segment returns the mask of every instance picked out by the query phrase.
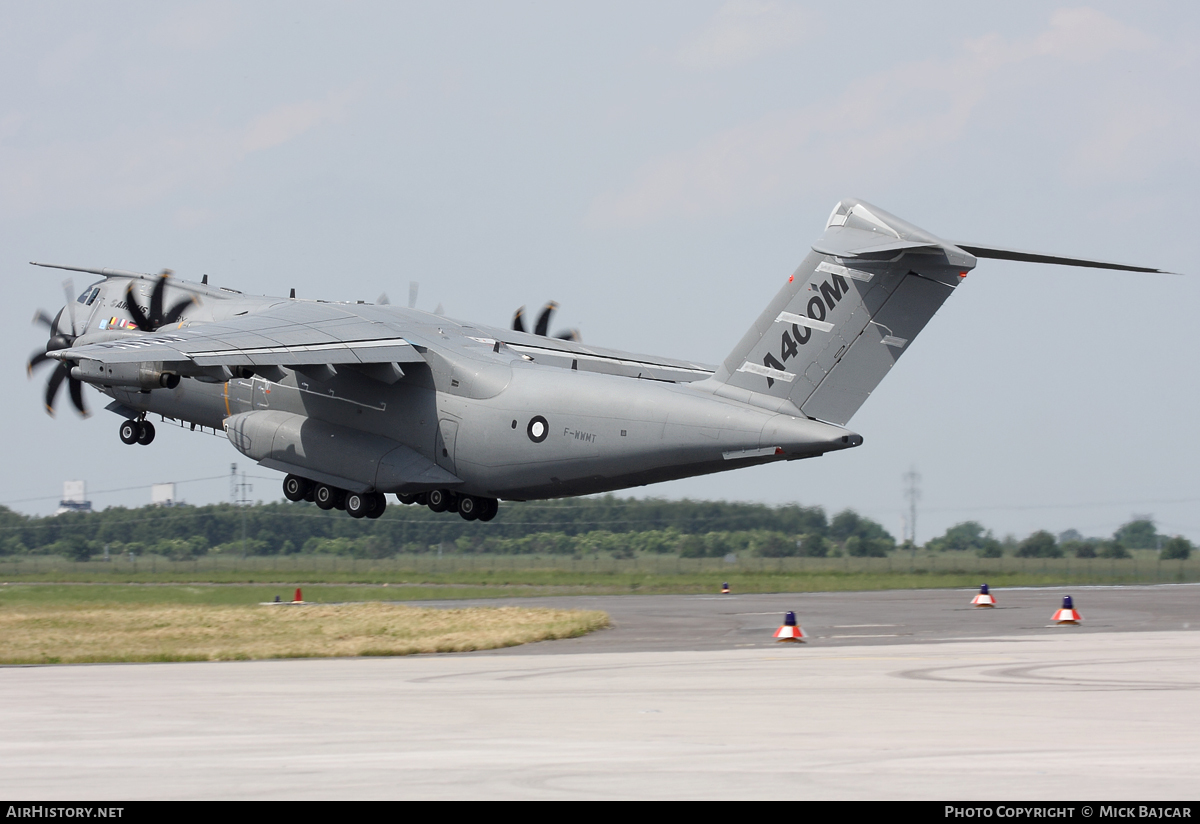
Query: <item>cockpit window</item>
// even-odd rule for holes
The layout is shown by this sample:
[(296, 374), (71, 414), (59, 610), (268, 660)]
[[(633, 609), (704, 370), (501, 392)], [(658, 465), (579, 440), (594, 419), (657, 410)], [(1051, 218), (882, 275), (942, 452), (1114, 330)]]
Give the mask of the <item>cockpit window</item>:
[(77, 299), (78, 303), (90, 306), (96, 299), (100, 291), (99, 287), (90, 287), (84, 290)]

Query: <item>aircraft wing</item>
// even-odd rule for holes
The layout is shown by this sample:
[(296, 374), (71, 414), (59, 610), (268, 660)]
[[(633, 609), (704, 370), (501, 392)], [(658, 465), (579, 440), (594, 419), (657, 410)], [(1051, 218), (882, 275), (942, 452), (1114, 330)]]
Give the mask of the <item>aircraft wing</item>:
[(644, 355), (585, 345), (579, 342), (535, 335), (508, 330), (490, 330), (508, 347), (524, 357), (537, 363), (628, 377), (676, 382), (690, 382), (704, 379), (712, 375), (717, 367), (690, 361)]
[[(162, 362), (186, 374), (189, 366), (201, 369), (250, 367), (255, 368), (423, 362), (427, 350), (444, 352), (477, 350), (476, 355), (507, 357), (514, 355), (539, 364), (637, 378), (678, 382), (701, 380), (710, 376), (716, 367), (682, 360), (636, 354), (584, 345), (578, 342), (474, 325), (397, 307), (283, 300), (267, 308), (226, 319), (178, 329), (162, 329), (150, 334), (131, 334), (87, 344), (86, 338), (61, 354), (67, 358), (108, 364)], [(499, 343), (508, 353), (490, 351)]]
[(146, 335), (132, 335), (70, 348), (69, 353), (71, 360), (92, 360), (110, 364), (155, 361), (167, 363), (190, 363), (200, 366), (251, 367), (420, 362), (424, 360), (420, 352), (392, 325), (365, 318), (348, 307), (331, 304), (285, 301), (265, 310), (181, 329), (162, 330)]

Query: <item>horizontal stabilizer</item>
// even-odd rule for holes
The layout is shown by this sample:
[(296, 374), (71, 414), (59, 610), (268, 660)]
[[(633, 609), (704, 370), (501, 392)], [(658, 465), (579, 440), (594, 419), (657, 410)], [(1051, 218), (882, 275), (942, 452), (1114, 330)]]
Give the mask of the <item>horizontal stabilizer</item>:
[(1149, 273), (1178, 274), (1155, 268), (1110, 262), (1037, 253), (1019, 250), (977, 245), (978, 244), (954, 242), (954, 245), (979, 258), (1009, 260), (1013, 261), (1037, 263)]

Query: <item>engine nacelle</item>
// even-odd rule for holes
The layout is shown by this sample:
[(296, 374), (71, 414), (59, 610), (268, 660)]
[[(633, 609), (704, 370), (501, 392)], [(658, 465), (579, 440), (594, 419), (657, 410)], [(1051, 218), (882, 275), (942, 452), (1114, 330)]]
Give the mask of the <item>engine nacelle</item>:
[(116, 363), (108, 364), (92, 360), (81, 360), (71, 371), (71, 377), (95, 385), (125, 387), (130, 387), (145, 391), (162, 388), (173, 389), (179, 385), (180, 376), (173, 372), (163, 371), (163, 362)]

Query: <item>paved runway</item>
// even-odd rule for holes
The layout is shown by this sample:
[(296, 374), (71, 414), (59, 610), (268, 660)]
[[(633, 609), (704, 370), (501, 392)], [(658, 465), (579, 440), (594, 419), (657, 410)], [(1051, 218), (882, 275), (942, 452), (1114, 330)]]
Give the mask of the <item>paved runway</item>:
[[(897, 591), (745, 595), (653, 596), (589, 596), (482, 600), (469, 603), (484, 605), (523, 605), (602, 610), (610, 614), (612, 629), (581, 638), (479, 654), (538, 654), (543, 653), (707, 650), (773, 647), (772, 633), (782, 622), (785, 611), (794, 611), (813, 645), (829, 646), (927, 643), (1017, 635), (1040, 635), (1064, 631), (1078, 634), (1200, 629), (1200, 584), (1146, 587), (1084, 587), (993, 590), (999, 606), (985, 610), (971, 606), (974, 590), (903, 590)], [(1081, 626), (1066, 628), (1051, 626), (1051, 617), (1069, 593), (1085, 619)], [(461, 607), (463, 600), (421, 603), (421, 605)]]
[[(8, 798), (63, 799), (320, 798), (703, 798), (1194, 799), (1200, 751), (1200, 603), (1200, 587), (1071, 590), (1087, 622), (1077, 629), (1046, 626), (1062, 591), (998, 591), (1002, 610), (967, 610), (970, 593), (947, 591), (764, 596), (562, 599), (565, 603), (609, 608), (616, 626), (591, 637), (487, 653), (396, 658), (181, 664), (11, 667), (0, 669), (0, 791)], [(785, 608), (796, 609), (813, 642), (803, 646), (764, 642)]]

